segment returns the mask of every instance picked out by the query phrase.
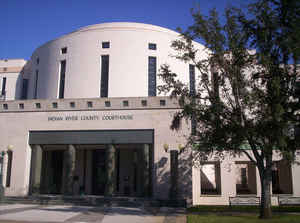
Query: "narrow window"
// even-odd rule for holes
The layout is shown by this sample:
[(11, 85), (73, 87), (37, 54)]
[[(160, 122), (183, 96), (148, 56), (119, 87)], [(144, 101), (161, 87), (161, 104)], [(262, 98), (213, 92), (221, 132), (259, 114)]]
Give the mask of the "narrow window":
[(109, 55), (102, 55), (101, 58), (101, 80), (100, 93), (100, 97), (108, 97), (108, 90), (109, 72)]
[(197, 121), (195, 115), (192, 115), (191, 122), (191, 133), (192, 135), (196, 135), (197, 129)]
[(2, 84), (2, 88), (1, 95), (4, 96), (6, 95), (6, 77), (3, 77)]
[(38, 80), (39, 72), (40, 71), (36, 70), (35, 77), (35, 82), (34, 95), (34, 99), (37, 99), (37, 94), (38, 84)]
[(7, 110), (8, 108), (8, 104), (3, 104), (3, 109)]
[(156, 96), (156, 57), (148, 57), (148, 96)]
[(36, 64), (38, 65), (40, 61), (38, 57), (36, 60)]
[(67, 47), (63, 47), (65, 48), (61, 48), (61, 54), (67, 54)]
[(189, 67), (189, 79), (190, 91), (190, 95), (193, 95), (191, 96), (195, 95), (195, 66), (190, 64)]
[[(193, 96), (194, 96), (196, 92), (195, 87), (195, 66), (191, 64), (189, 66), (189, 81), (190, 95)], [(197, 124), (196, 119), (194, 114), (191, 119), (191, 133), (192, 135), (196, 135), (196, 128)]]
[(28, 84), (28, 79), (23, 79), (22, 86), (22, 90), (21, 99), (27, 99)]
[(12, 151), (8, 151), (7, 153), (8, 157), (7, 171), (6, 180), (6, 187), (10, 187), (11, 179), (11, 173), (12, 165), (13, 153)]
[(155, 43), (149, 43), (148, 45), (148, 49), (151, 50), (156, 50), (157, 48)]
[(110, 107), (111, 105), (110, 101), (105, 101), (105, 107)]
[(102, 42), (102, 48), (106, 49), (104, 48), (110, 48), (110, 42)]
[(71, 108), (75, 108), (75, 102), (70, 102), (70, 106)]
[(64, 60), (60, 62), (60, 78), (59, 93), (59, 97), (60, 99), (64, 98), (65, 81), (66, 63), (66, 60)]

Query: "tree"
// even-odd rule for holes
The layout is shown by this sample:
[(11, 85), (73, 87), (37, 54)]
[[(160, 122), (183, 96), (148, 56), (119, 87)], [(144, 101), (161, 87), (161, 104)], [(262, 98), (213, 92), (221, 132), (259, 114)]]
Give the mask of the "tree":
[[(194, 65), (199, 74), (196, 93), (190, 92), (189, 87), (178, 79), (176, 74), (171, 71), (169, 65), (162, 65), (159, 76), (164, 82), (157, 88), (161, 92), (171, 92), (171, 97), (177, 97), (183, 110), (176, 113), (171, 124), (171, 129), (175, 130), (179, 129), (182, 119), (190, 119), (196, 126), (188, 141), (188, 146), (192, 148), (200, 158), (206, 159), (208, 155), (213, 153), (222, 157), (225, 153), (233, 155), (244, 154), (257, 166), (259, 172), (261, 184), (261, 199), (260, 218), (271, 218), (271, 201), (272, 163), (274, 151), (280, 152), (282, 158), (290, 162), (294, 160), (296, 150), (299, 146), (299, 141), (295, 140), (294, 127), (298, 125), (297, 112), (300, 108), (299, 101), (295, 97), (295, 85), (299, 71), (297, 64), (300, 57), (299, 8), (299, 0), (258, 0), (248, 6), (247, 14), (238, 8), (230, 7), (225, 10), (225, 24), (221, 23), (218, 14), (215, 9), (211, 10), (209, 16), (203, 16), (199, 10), (192, 10), (194, 24), (185, 31), (179, 30), (182, 38), (173, 42), (172, 47), (177, 51), (176, 58)], [(194, 39), (204, 41), (206, 59), (199, 59), (198, 52), (193, 43)]]

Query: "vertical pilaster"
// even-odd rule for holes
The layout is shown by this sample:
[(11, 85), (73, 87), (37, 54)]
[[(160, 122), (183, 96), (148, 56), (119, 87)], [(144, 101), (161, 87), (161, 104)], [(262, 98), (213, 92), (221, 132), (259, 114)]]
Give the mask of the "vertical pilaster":
[(170, 195), (170, 199), (177, 199), (178, 189), (178, 181), (177, 183), (178, 175), (178, 151), (176, 150), (172, 150), (170, 151), (171, 161), (170, 167), (171, 177), (171, 182)]
[(111, 196), (114, 194), (115, 190), (116, 179), (115, 163), (115, 148), (113, 144), (109, 145), (106, 151), (106, 158), (105, 162), (106, 166), (106, 177), (105, 194), (107, 196)]
[(63, 194), (65, 195), (69, 195), (73, 194), (73, 180), (75, 171), (76, 153), (76, 148), (72, 145), (68, 145), (68, 146), (67, 150), (64, 151), (63, 170)]
[(31, 169), (30, 188), (30, 194), (35, 193), (40, 193), (41, 180), (42, 166), (42, 157), (43, 153), (42, 148), (40, 145), (34, 145), (32, 146), (31, 165)]
[(144, 144), (142, 150), (141, 156), (142, 160), (142, 182), (143, 186), (142, 191), (142, 195), (146, 197), (149, 196), (149, 185), (150, 181), (149, 168), (149, 146), (148, 144)]
[(85, 193), (89, 195), (90, 194), (92, 194), (92, 183), (93, 169), (92, 167), (93, 163), (93, 159), (92, 154), (93, 156), (93, 151), (91, 150), (87, 150), (86, 153), (86, 165), (85, 172)]

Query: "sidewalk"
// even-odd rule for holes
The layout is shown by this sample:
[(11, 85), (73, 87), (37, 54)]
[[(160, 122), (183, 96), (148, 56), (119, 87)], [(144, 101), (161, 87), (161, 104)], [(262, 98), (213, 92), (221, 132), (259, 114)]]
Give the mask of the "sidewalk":
[(92, 222), (103, 223), (113, 223), (117, 222), (124, 223), (186, 223), (185, 209), (167, 208), (157, 208), (115, 207), (103, 207), (81, 206), (48, 205), (50, 206), (18, 204), (2, 204), (0, 207), (0, 223), (35, 223), (39, 222), (44, 223), (71, 222), (76, 223)]

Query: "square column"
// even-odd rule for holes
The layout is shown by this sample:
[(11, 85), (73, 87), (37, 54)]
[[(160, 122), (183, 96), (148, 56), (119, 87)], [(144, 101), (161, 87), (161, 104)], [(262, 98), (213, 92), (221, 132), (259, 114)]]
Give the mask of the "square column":
[(178, 151), (176, 150), (172, 150), (170, 151), (171, 161), (170, 165), (171, 179), (171, 184), (169, 198), (172, 199), (176, 200), (178, 195)]
[(76, 147), (75, 149), (74, 145), (68, 145), (68, 146), (67, 150), (64, 151), (63, 170), (63, 194), (66, 195), (72, 195), (74, 191), (73, 188), (73, 183), (75, 171), (76, 153)]
[(142, 150), (141, 154), (142, 168), (142, 185), (143, 183), (142, 192), (142, 196), (146, 196), (145, 197), (149, 196), (149, 185), (150, 181), (149, 166), (149, 144), (144, 144)]
[(31, 194), (36, 193), (40, 193), (41, 180), (42, 168), (42, 159), (43, 153), (41, 145), (33, 145), (32, 147), (31, 164), (31, 168), (30, 189), (29, 193)]
[(115, 165), (115, 149), (114, 145), (110, 144), (106, 150), (106, 158), (105, 162), (106, 170), (106, 179), (105, 192), (105, 196), (113, 196), (113, 195), (115, 191), (116, 182)]

